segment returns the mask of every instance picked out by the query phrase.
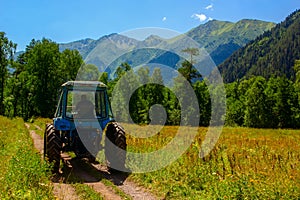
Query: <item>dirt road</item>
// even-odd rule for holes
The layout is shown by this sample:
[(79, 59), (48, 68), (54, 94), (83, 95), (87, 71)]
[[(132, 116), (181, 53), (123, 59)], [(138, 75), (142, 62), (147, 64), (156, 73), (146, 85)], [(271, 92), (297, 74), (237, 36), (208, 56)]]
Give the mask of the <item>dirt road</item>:
[[(87, 185), (94, 189), (101, 196), (108, 200), (116, 200), (123, 199), (112, 187), (108, 186), (101, 182), (103, 178), (110, 181), (118, 188), (130, 198), (134, 200), (154, 200), (158, 198), (151, 194), (141, 187), (137, 186), (134, 182), (127, 180), (129, 174), (121, 173), (112, 173), (108, 172), (106, 166), (99, 164), (91, 164), (87, 162), (75, 158), (71, 158), (68, 154), (63, 153), (61, 156), (64, 163), (64, 166), (62, 170), (60, 175), (54, 178), (53, 182), (54, 190), (54, 195), (59, 199), (63, 200), (76, 199), (81, 199), (77, 196), (75, 188), (71, 185), (67, 183), (68, 178), (72, 175), (77, 177), (81, 180)], [(42, 137), (33, 130), (31, 130), (30, 125), (26, 123), (25, 125), (29, 131), (34, 143), (35, 148), (43, 155), (43, 147), (44, 142)], [(43, 130), (40, 128), (35, 125), (35, 129)]]

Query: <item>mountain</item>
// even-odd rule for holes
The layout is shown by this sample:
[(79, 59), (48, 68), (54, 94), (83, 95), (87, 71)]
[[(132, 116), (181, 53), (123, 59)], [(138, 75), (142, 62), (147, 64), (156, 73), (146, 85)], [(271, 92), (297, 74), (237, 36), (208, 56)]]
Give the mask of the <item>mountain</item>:
[(86, 39), (85, 39), (73, 42), (62, 44), (58, 45), (60, 46), (60, 50), (62, 51), (66, 49), (75, 49), (79, 51), (83, 58), (85, 58), (92, 50), (97, 45), (97, 41), (89, 38), (88, 38)]
[(132, 50), (138, 46), (139, 42), (140, 41), (125, 36), (114, 33), (100, 38), (100, 39), (96, 41), (96, 46), (90, 51), (88, 55), (84, 58), (86, 63), (91, 63), (96, 65), (102, 71), (105, 67), (109, 65), (117, 58), (127, 52)]
[(151, 35), (143, 41), (141, 41), (118, 34), (112, 34), (104, 36), (97, 40), (86, 39), (65, 44), (60, 44), (60, 50), (69, 49), (77, 49), (81, 54), (87, 63), (95, 64), (101, 70), (113, 63), (114, 66), (120, 64), (120, 62), (127, 62), (132, 65), (137, 66), (143, 63), (152, 63), (156, 62), (176, 68), (180, 67), (178, 63), (183, 58), (179, 58), (177, 54), (190, 45), (193, 47), (193, 42), (189, 41), (187, 37), (191, 38), (195, 41), (208, 52), (216, 64), (219, 64), (227, 58), (236, 50), (242, 47), (262, 33), (272, 28), (275, 24), (256, 20), (242, 20), (236, 23), (212, 20), (193, 29), (185, 34), (169, 39), (165, 39), (155, 35)]
[(282, 22), (276, 25), (275, 27), (256, 38), (256, 39), (237, 51), (223, 63), (219, 65), (219, 69), (223, 77), (225, 82), (232, 82), (238, 79), (245, 77), (261, 75), (267, 78), (273, 75), (276, 76), (286, 76), (289, 78), (293, 76), (293, 67), (295, 60), (300, 59), (300, 10), (297, 10), (289, 16)]
[(244, 46), (249, 42), (253, 40), (258, 36), (276, 25), (273, 23), (256, 20), (243, 19), (235, 23), (230, 22), (213, 20), (208, 22), (193, 29), (186, 33), (190, 37), (196, 41), (207, 50), (216, 64), (217, 66), (221, 63), (227, 58), (234, 52), (238, 49)]

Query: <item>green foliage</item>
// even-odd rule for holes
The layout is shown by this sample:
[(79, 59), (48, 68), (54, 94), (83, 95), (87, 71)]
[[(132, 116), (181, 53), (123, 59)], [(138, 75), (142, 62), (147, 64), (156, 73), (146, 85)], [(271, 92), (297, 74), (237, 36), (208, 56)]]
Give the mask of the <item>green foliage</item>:
[[(191, 85), (192, 81), (192, 80), (199, 79), (201, 76), (199, 72), (194, 68), (191, 62), (186, 61), (185, 60), (182, 64), (182, 67), (179, 68), (178, 71)], [(191, 61), (192, 61), (192, 55), (191, 57)]]
[[(113, 80), (108, 82), (108, 86), (113, 89), (113, 93), (109, 92), (111, 96), (114, 114), (118, 121), (126, 122), (130, 122), (130, 117), (136, 124), (150, 124), (148, 123), (160, 124), (164, 122), (170, 125), (179, 125), (181, 121), (186, 124), (188, 119), (194, 118), (199, 114), (193, 105), (192, 98), (188, 92), (187, 87), (190, 87), (191, 90), (195, 89), (195, 99), (197, 97), (202, 119), (198, 124), (206, 126), (209, 124), (210, 118), (210, 108), (209, 93), (205, 83), (198, 81), (193, 89), (193, 84), (189, 83), (184, 76), (181, 75), (173, 79), (172, 85), (165, 86), (161, 72), (159, 68), (154, 68), (151, 75), (148, 67), (140, 67), (135, 73), (128, 64), (124, 63), (116, 70), (116, 78)], [(186, 65), (192, 66), (188, 62), (184, 62), (182, 69), (186, 72), (186, 76), (194, 78), (199, 77), (194, 68), (188, 67)], [(182, 115), (181, 106), (182, 104), (186, 105), (186, 111), (184, 115)]]
[(52, 192), (52, 187), (49, 180), (50, 176), (50, 168), (47, 163), (42, 161), (41, 156), (34, 150), (32, 141), (22, 119), (18, 118), (11, 120), (4, 117), (0, 117), (1, 126), (0, 131), (0, 156), (1, 160), (0, 165), (1, 170), (0, 177), (1, 182), (0, 187), (0, 199), (54, 199)]
[(57, 99), (57, 95), (61, 84), (68, 80), (75, 80), (78, 70), (83, 63), (82, 59), (78, 52), (74, 50), (67, 50), (60, 52), (57, 44), (47, 39), (43, 39), (40, 41), (32, 40), (30, 44), (27, 47), (25, 52), (18, 57), (17, 61), (10, 66), (15, 70), (7, 82), (5, 103), (6, 109), (6, 115), (13, 117), (16, 116), (20, 116), (27, 120), (28, 119), (33, 116), (52, 117), (54, 112)]
[(81, 67), (78, 71), (75, 72), (78, 72), (76, 79), (76, 80), (85, 81), (97, 81), (99, 79), (100, 75), (100, 73), (97, 67), (98, 66), (96, 66), (92, 64), (86, 64), (82, 66)]
[(299, 109), (298, 95), (296, 91), (296, 85), (285, 77), (272, 77), (268, 80), (262, 77), (258, 76), (250, 79), (231, 83), (226, 85), (227, 95), (227, 101), (226, 124), (232, 126), (242, 126), (268, 128), (296, 128), (300, 126), (298, 113)]
[(5, 113), (4, 102), (5, 97), (4, 96), (5, 89), (8, 76), (8, 65), (12, 63), (14, 53), (15, 53), (16, 48), (16, 44), (15, 44), (6, 37), (4, 32), (0, 32), (0, 115), (2, 115)]
[(211, 118), (211, 103), (209, 91), (207, 86), (205, 83), (205, 81), (198, 81), (192, 85), (196, 94), (198, 100), (200, 116), (200, 120), (199, 125), (202, 126), (208, 126)]
[(226, 115), (226, 125), (233, 126), (242, 126), (244, 121), (244, 115), (245, 109), (244, 100), (244, 94), (241, 88), (243, 84), (238, 82), (232, 82), (234, 83), (226, 84), (226, 94), (227, 92), (226, 100), (227, 104)]
[(295, 73), (295, 84), (297, 92), (300, 92), (300, 60), (296, 60), (294, 65), (293, 69)]
[[(297, 84), (283, 77), (273, 77), (266, 79), (260, 76), (254, 77), (249, 79), (226, 84), (226, 99), (222, 99), (221, 90), (222, 85), (214, 87), (207, 86), (205, 80), (197, 81), (191, 84), (198, 101), (199, 109), (199, 113), (194, 112), (194, 105), (186, 108), (191, 110), (183, 116), (180, 105), (184, 101), (186, 105), (190, 105), (191, 97), (187, 92), (187, 85), (183, 82), (194, 72), (186, 70), (186, 65), (190, 62), (184, 62), (180, 71), (186, 71), (187, 76), (179, 76), (174, 78), (172, 87), (168, 88), (163, 85), (163, 80), (159, 68), (155, 69), (151, 76), (148, 68), (140, 68), (137, 72), (133, 72), (128, 65), (124, 64), (117, 70), (117, 78), (108, 84), (114, 87), (113, 83), (118, 82), (115, 94), (111, 97), (116, 100), (112, 103), (115, 111), (115, 116), (120, 120), (124, 122), (129, 122), (129, 114), (133, 121), (138, 124), (149, 124), (151, 121), (150, 113), (153, 105), (160, 104), (165, 110), (167, 115), (166, 124), (171, 125), (178, 125), (193, 116), (195, 118), (198, 113), (200, 117), (199, 126), (205, 126), (218, 124), (220, 120), (225, 119), (226, 125), (233, 126), (240, 126), (266, 128), (296, 128), (300, 126), (299, 105), (298, 99), (299, 89), (297, 93)], [(163, 116), (156, 116), (157, 123), (161, 120), (163, 120)], [(226, 109), (219, 106), (227, 104), (226, 113), (222, 112)], [(212, 119), (212, 112), (219, 119)], [(129, 100), (127, 106), (125, 99)], [(215, 105), (212, 111), (212, 103)], [(130, 97), (129, 91), (133, 92)]]
[(261, 128), (264, 127), (266, 118), (265, 113), (266, 115), (266, 98), (264, 92), (264, 88), (266, 84), (265, 79), (262, 77), (254, 77), (255, 81), (254, 82), (247, 91), (245, 95), (247, 100), (246, 99), (245, 106), (246, 106), (245, 113), (245, 120), (244, 122), (247, 127), (257, 127)]
[(238, 79), (245, 77), (249, 78), (252, 75), (258, 76), (259, 75), (269, 79), (272, 76), (285, 76), (289, 78), (294, 76), (293, 68), (295, 60), (299, 59), (300, 55), (299, 44), (300, 46), (300, 11), (298, 10), (293, 13), (284, 21), (269, 31), (267, 31), (256, 39), (237, 51), (223, 63), (219, 67), (225, 82), (232, 82)]

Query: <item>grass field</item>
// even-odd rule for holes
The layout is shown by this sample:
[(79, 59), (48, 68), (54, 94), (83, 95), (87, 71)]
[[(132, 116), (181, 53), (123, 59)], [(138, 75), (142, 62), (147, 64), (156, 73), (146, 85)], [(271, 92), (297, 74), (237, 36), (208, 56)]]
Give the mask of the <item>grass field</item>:
[(0, 116), (0, 156), (1, 160), (0, 165), (1, 172), (0, 173), (0, 199), (54, 199), (52, 192), (52, 187), (50, 183), (50, 179), (49, 166), (41, 160), (40, 154), (34, 149), (32, 140), (26, 128), (22, 119), (18, 118), (11, 120), (4, 117)]
[[(207, 157), (199, 158), (199, 149), (208, 128), (198, 128), (198, 134), (189, 149), (175, 162), (163, 169), (148, 173), (133, 173), (128, 177), (159, 196), (166, 199), (299, 199), (300, 195), (300, 130), (295, 130), (235, 128), (225, 127), (215, 147)], [(29, 135), (21, 119), (9, 120), (0, 116), (1, 127), (0, 132), (0, 154), (1, 158), (0, 191), (0, 199), (7, 199), (11, 197), (28, 197), (28, 199), (48, 199), (52, 197), (47, 168), (33, 148)], [(146, 139), (133, 138), (127, 130), (128, 151), (135, 152), (148, 152), (161, 148), (171, 141), (177, 133), (178, 127), (174, 126), (165, 126), (158, 134)], [(36, 119), (33, 125), (37, 125), (43, 129), (45, 123), (52, 120), (46, 119)], [(42, 135), (44, 131), (37, 128), (36, 132)], [(187, 132), (180, 137), (186, 137)]]
[[(215, 147), (209, 155), (203, 159), (199, 157), (199, 151), (201, 143), (207, 130), (206, 128), (199, 128), (197, 137), (186, 153), (179, 159), (168, 167), (151, 173), (133, 174), (130, 177), (160, 196), (169, 199), (299, 199), (300, 195), (300, 130), (285, 130), (234, 128), (225, 127)], [(165, 145), (176, 133), (178, 127), (165, 126), (159, 136), (155, 136), (147, 139), (139, 139), (128, 136), (128, 146), (130, 151), (138, 152), (139, 151), (146, 152), (154, 146), (159, 148)]]

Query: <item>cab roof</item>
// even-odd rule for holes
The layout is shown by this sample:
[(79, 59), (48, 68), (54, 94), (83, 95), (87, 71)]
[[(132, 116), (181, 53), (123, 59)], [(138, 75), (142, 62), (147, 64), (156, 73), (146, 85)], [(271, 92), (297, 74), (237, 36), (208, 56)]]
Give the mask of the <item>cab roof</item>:
[(69, 81), (62, 84), (62, 87), (78, 87), (82, 88), (87, 87), (87, 88), (91, 87), (95, 88), (96, 87), (100, 88), (104, 88), (108, 87), (102, 82), (96, 81)]

